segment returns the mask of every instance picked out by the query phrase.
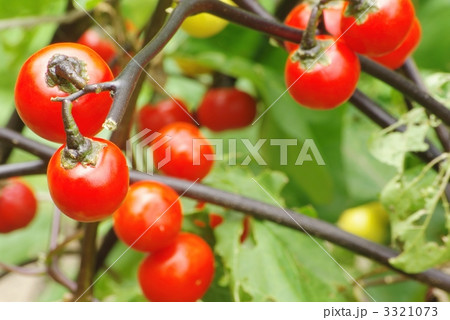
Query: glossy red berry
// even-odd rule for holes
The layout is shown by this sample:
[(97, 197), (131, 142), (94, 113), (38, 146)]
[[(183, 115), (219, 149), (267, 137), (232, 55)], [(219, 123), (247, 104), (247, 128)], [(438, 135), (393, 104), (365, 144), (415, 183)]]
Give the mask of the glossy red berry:
[[(359, 53), (371, 56), (377, 56), (386, 54), (396, 49), (404, 40), (413, 24), (415, 13), (414, 6), (410, 0), (378, 0), (373, 2), (373, 6), (362, 13), (357, 13), (360, 19), (356, 20), (354, 16), (348, 16), (344, 15), (341, 21), (341, 27), (342, 37), (346, 44), (353, 50)], [(350, 5), (347, 1), (344, 6), (344, 13)]]
[(303, 65), (296, 51), (291, 52), (287, 60), (285, 71), (285, 79), (288, 90), (292, 97), (301, 105), (314, 109), (329, 109), (337, 107), (348, 100), (355, 90), (360, 74), (360, 68), (359, 61), (355, 53), (348, 48), (344, 43), (335, 41), (331, 36), (319, 35), (317, 37), (318, 41), (323, 41), (327, 48), (325, 54), (325, 64), (319, 61), (308, 68)]
[(156, 302), (193, 302), (201, 298), (207, 291), (213, 279), (214, 273), (214, 255), (210, 247), (203, 239), (196, 235), (187, 233), (180, 233), (172, 244), (167, 247), (149, 255), (143, 260), (139, 268), (138, 274), (138, 278), (142, 291), (148, 300)]
[(147, 252), (154, 252), (170, 244), (175, 238), (181, 229), (182, 219), (182, 209), (178, 194), (171, 188), (161, 183), (150, 181), (141, 181), (130, 186), (128, 193), (124, 201), (120, 207), (114, 214), (114, 229), (118, 237), (129, 246), (136, 250)]
[(203, 136), (198, 128), (192, 124), (180, 122), (176, 122), (162, 128), (159, 137), (152, 143), (154, 166), (167, 175), (189, 180), (194, 181), (203, 179), (211, 170), (214, 162), (213, 157), (214, 151), (209, 141)]
[(184, 102), (178, 99), (166, 99), (160, 101), (154, 105), (149, 104), (144, 106), (139, 110), (137, 119), (138, 129), (140, 131), (148, 129), (154, 132), (158, 132), (165, 126), (177, 122), (184, 122), (194, 124), (193, 118), (190, 114)]
[(256, 113), (256, 102), (254, 98), (247, 93), (234, 88), (215, 88), (207, 91), (197, 111), (198, 119), (201, 125), (203, 125), (212, 130), (217, 132), (226, 130), (243, 128), (251, 124), (255, 117)]
[(37, 201), (31, 188), (23, 181), (17, 178), (11, 178), (9, 179), (0, 181), (0, 233), (7, 233), (27, 226), (34, 218), (37, 210)]
[(388, 54), (376, 57), (372, 57), (372, 59), (385, 66), (392, 69), (396, 69), (402, 66), (404, 63), (417, 47), (419, 45), (421, 37), (421, 29), (420, 22), (416, 18), (413, 26), (409, 32), (406, 38), (400, 46), (396, 49)]

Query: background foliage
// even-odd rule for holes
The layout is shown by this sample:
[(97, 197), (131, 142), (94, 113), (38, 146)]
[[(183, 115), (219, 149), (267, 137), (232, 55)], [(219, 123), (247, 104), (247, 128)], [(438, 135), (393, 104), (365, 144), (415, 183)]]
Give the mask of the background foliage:
[[(219, 162), (205, 182), (217, 188), (239, 193), (266, 202), (271, 200), (252, 179), (263, 185), (280, 205), (296, 208), (330, 222), (335, 222), (343, 210), (378, 199), (382, 190), (397, 173), (395, 168), (379, 160), (379, 152), (369, 152), (368, 142), (379, 129), (350, 105), (344, 105), (332, 111), (318, 112), (300, 107), (285, 93), (256, 125), (247, 129), (219, 135), (204, 130), (209, 138), (247, 138), (254, 142), (260, 138), (313, 139), (327, 165), (319, 166), (312, 162), (299, 166), (293, 165), (301, 146), (289, 149), (288, 166), (279, 165), (279, 149), (265, 145), (262, 154), (268, 166), (257, 166), (254, 160), (246, 167), (231, 167)], [(183, 200), (186, 217), (185, 229), (202, 233), (214, 246), (217, 257), (217, 269), (214, 284), (203, 300), (208, 301), (350, 301), (365, 297), (352, 281), (321, 247), (325, 248), (354, 278), (365, 277), (377, 266), (347, 251), (270, 222), (251, 220), (251, 237), (241, 245), (239, 240), (242, 230), (243, 214), (210, 205), (200, 211), (195, 209), (193, 201)], [(209, 39), (192, 39), (180, 30), (164, 51), (166, 55), (165, 68), (168, 75), (166, 90), (174, 96), (184, 98), (191, 110), (195, 109), (210, 80), (186, 78), (176, 66), (175, 59), (189, 59), (202, 65), (238, 78), (238, 86), (260, 98), (259, 114), (272, 104), (285, 91), (283, 71), (287, 53), (257, 32), (230, 24), (221, 34)], [(423, 28), (423, 38), (414, 58), (433, 90), (437, 93), (449, 78), (450, 66), (450, 38), (445, 33), (450, 27), (450, 3), (446, 0), (421, 0), (414, 3)], [(14, 85), (18, 70), (27, 57), (50, 41), (57, 24), (40, 24), (29, 28), (15, 27), (13, 20), (0, 28), (0, 102), (0, 125), (4, 124), (13, 109)], [(53, 207), (47, 189), (45, 176), (26, 177), (37, 192), (40, 201), (38, 217), (29, 228), (9, 235), (0, 235), (0, 260), (9, 263), (19, 263), (25, 259), (41, 255), (47, 248)], [(136, 280), (136, 267), (143, 255), (129, 250), (96, 285), (95, 295), (101, 300), (116, 301), (143, 301)], [(0, 0), (0, 20), (63, 14), (67, 0), (30, 0), (12, 1)], [(396, 284), (368, 287), (368, 291), (377, 301), (423, 301), (426, 289), (424, 285), (410, 280)], [(364, 75), (358, 86), (396, 115), (406, 111), (400, 95), (382, 83)], [(139, 28), (143, 25), (155, 6), (156, 0), (122, 1), (122, 13)], [(43, 301), (61, 299), (65, 289), (44, 278), (42, 292), (35, 298)], [(210, 210), (225, 216), (225, 222), (214, 230), (196, 228), (193, 219), (205, 219)], [(407, 156), (407, 167), (399, 179), (411, 179), (423, 167), (417, 160)], [(438, 208), (442, 212), (429, 223), (435, 235), (442, 232), (443, 210)], [(112, 264), (127, 248), (121, 244), (115, 247), (107, 262)], [(9, 162), (18, 162), (34, 158), (16, 149)], [(145, 101), (153, 92), (148, 82), (139, 101)], [(92, 0), (78, 2), (88, 9), (93, 8), (101, 1)], [(427, 239), (423, 238), (408, 254), (414, 256)], [(66, 263), (65, 272), (75, 274), (76, 264)], [(261, 1), (269, 11), (273, 11), (276, 1)], [(449, 247), (443, 249), (441, 262), (448, 260)], [(74, 223), (65, 218), (62, 226), (68, 230)], [(395, 202), (399, 199), (385, 199), (393, 193), (385, 190), (383, 200)], [(25, 130), (25, 136), (42, 141), (29, 130)], [(100, 226), (104, 234), (112, 222), (107, 221)], [(245, 157), (243, 146), (238, 146), (238, 156)], [(397, 194), (398, 197), (414, 198), (414, 191), (410, 195)]]

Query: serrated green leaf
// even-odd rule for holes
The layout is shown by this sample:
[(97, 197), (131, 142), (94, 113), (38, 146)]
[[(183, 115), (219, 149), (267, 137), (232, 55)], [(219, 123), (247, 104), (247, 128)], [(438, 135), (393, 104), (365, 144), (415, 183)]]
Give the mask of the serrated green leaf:
[(425, 79), (426, 84), (433, 96), (437, 99), (443, 104), (450, 105), (450, 73), (434, 73), (424, 78)]
[[(438, 214), (438, 204), (449, 180), (450, 174), (448, 165), (443, 164), (442, 168), (438, 174), (431, 172), (431, 165), (423, 169), (419, 168), (397, 175), (384, 189), (381, 196), (382, 203), (390, 211), (392, 242), (402, 246), (402, 251), (400, 255), (390, 260), (391, 264), (407, 272), (414, 273), (420, 272), (444, 262), (450, 260), (449, 230), (439, 236), (438, 240), (430, 238), (427, 233), (433, 217)], [(447, 211), (446, 216), (447, 223), (450, 218), (450, 214)]]
[[(224, 268), (224, 275), (218, 283), (229, 288), (232, 299), (236, 301), (333, 301), (345, 299), (340, 289), (348, 287), (348, 282), (339, 266), (335, 264), (318, 244), (324, 245), (321, 241), (314, 242), (310, 237), (297, 231), (266, 221), (251, 220), (249, 237), (242, 243), (240, 239), (243, 231), (243, 215), (233, 211), (225, 211), (224, 216), (224, 222), (214, 229), (216, 242), (215, 251), (219, 256)], [(276, 205), (283, 204), (284, 200), (280, 197), (281, 192), (287, 181), (286, 176), (278, 172), (264, 171), (259, 175), (252, 177), (249, 171), (242, 168), (226, 167), (214, 173), (208, 180), (221, 188), (230, 189), (256, 199)]]
[(342, 270), (308, 236), (270, 222), (251, 221), (251, 238), (242, 244), (239, 240), (239, 235), (242, 231), (242, 222), (235, 213), (230, 212), (227, 216), (224, 223), (215, 230), (217, 241), (215, 249), (223, 261), (227, 274), (224, 280), (230, 287), (234, 301), (340, 301), (345, 298), (340, 290), (349, 285), (344, 278)]
[[(369, 143), (369, 147), (372, 154), (381, 162), (387, 164), (396, 168), (398, 172), (402, 172), (404, 169), (405, 157), (410, 152), (419, 152), (428, 150), (428, 146), (424, 141), (426, 136), (432, 124), (426, 114), (425, 110), (420, 108), (416, 108), (402, 116), (397, 123), (392, 126), (374, 134)], [(396, 132), (394, 129), (404, 125), (407, 129), (403, 132)]]

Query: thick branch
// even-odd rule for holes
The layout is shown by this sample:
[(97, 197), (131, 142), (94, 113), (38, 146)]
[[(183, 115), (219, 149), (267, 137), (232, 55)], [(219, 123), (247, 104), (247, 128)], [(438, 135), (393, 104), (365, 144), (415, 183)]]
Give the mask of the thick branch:
[[(359, 56), (362, 70), (367, 73), (383, 81), (404, 94), (424, 107), (432, 113), (439, 117), (445, 124), (450, 125), (450, 110), (430, 95), (422, 88), (397, 73), (390, 70), (368, 58), (363, 56)], [(302, 39), (302, 34), (300, 30), (295, 29), (283, 26), (288, 29), (297, 30), (297, 34), (288, 32), (279, 28), (280, 24), (271, 19), (259, 21), (260, 26), (256, 28), (252, 24), (245, 20), (241, 21), (229, 16), (229, 12), (226, 14), (219, 9), (220, 5), (220, 3), (215, 5), (213, 9), (207, 10), (209, 12), (251, 28), (267, 33), (270, 35), (294, 42), (299, 43)], [(260, 6), (257, 10), (247, 5), (246, 7), (262, 16), (267, 17), (270, 13), (261, 13), (266, 10)], [(270, 30), (265, 30), (265, 26), (271, 26)], [(229, 11), (235, 14), (234, 10), (230, 9)], [(251, 21), (251, 15), (247, 16)], [(241, 12), (241, 16), (246, 14)], [(246, 3), (251, 1), (242, 1)]]
[(270, 20), (275, 21), (276, 19), (267, 11), (261, 5), (258, 1), (252, 0), (234, 0), (233, 2), (237, 4), (240, 7), (246, 10), (254, 13), (259, 16), (268, 20)]
[(84, 231), (84, 236), (82, 242), (81, 259), (79, 273), (77, 281), (77, 289), (74, 295), (75, 301), (81, 301), (79, 302), (88, 301), (92, 301), (93, 297), (93, 286), (92, 286), (94, 274), (94, 270), (96, 263), (96, 238), (97, 232), (98, 222), (93, 223), (83, 223)]
[(288, 40), (293, 40), (301, 38), (302, 31), (263, 18), (239, 8), (233, 7), (219, 1), (203, 0), (182, 0), (180, 4), (176, 7), (165, 24), (153, 40), (146, 45), (125, 67), (117, 79), (119, 85), (115, 93), (115, 98), (106, 122), (109, 127), (114, 128), (121, 120), (137, 83), (137, 81), (144, 68), (164, 47), (176, 32), (185, 18), (193, 14), (204, 12), (208, 12), (231, 21), (274, 36), (280, 36)]
[(448, 109), (425, 91), (420, 89), (419, 87), (412, 82), (401, 75), (390, 70), (373, 61), (370, 59), (363, 56), (359, 56), (361, 64), (362, 70), (371, 75), (388, 84), (413, 100), (420, 104), (443, 121), (445, 124), (450, 125), (450, 109)]
[(367, 257), (398, 272), (409, 276), (409, 277), (447, 291), (450, 291), (450, 275), (447, 275), (435, 269), (430, 269), (424, 272), (417, 274), (408, 274), (395, 268), (389, 264), (389, 259), (397, 256), (399, 252), (387, 247), (377, 244), (344, 231), (331, 224), (324, 221), (306, 216), (294, 211), (282, 208), (251, 199), (235, 194), (219, 190), (200, 184), (196, 184), (191, 187), (191, 182), (179, 179), (168, 177), (155, 175), (151, 176), (141, 172), (135, 171), (130, 171), (130, 177), (131, 181), (148, 180), (158, 181), (168, 185), (174, 189), (179, 193), (185, 192), (185, 196), (194, 199), (207, 202), (249, 214), (257, 218), (268, 220), (311, 235), (326, 240), (357, 253)]
[[(126, 143), (133, 124), (133, 117), (139, 95), (147, 75), (148, 74), (141, 74), (126, 107), (122, 121), (122, 125), (118, 127), (118, 129), (113, 132), (110, 140), (116, 144), (120, 149), (125, 149)], [(167, 15), (166, 9), (171, 6), (172, 0), (160, 0), (151, 18), (148, 22), (144, 29), (144, 43), (150, 42), (158, 32), (160, 30), (166, 19)]]
[[(18, 132), (22, 131), (24, 127), (24, 124), (17, 112), (16, 109), (14, 109), (5, 127), (8, 129)], [(6, 162), (10, 155), (13, 149), (13, 145), (10, 144), (4, 141), (0, 141), (0, 164), (6, 163)]]
[(54, 154), (54, 149), (45, 145), (36, 142), (30, 139), (25, 138), (24, 136), (17, 132), (10, 129), (4, 128), (0, 128), (0, 141), (1, 141), (12, 146), (17, 147), (30, 153), (37, 156), (42, 159), (48, 159)]
[(18, 176), (38, 174), (46, 172), (47, 165), (47, 161), (41, 160), (35, 160), (37, 161), (32, 161), (21, 163), (16, 163), (0, 165), (0, 179), (4, 179)]
[[(191, 187), (191, 182), (175, 178), (156, 175), (151, 176), (144, 173), (132, 170), (130, 174), (131, 181), (146, 180), (152, 180), (161, 182), (173, 188), (180, 193), (185, 192), (185, 196), (198, 200), (208, 202), (246, 213), (261, 219), (269, 220), (329, 241), (367, 257), (403, 274), (406, 274), (402, 271), (394, 268), (389, 264), (389, 259), (398, 255), (399, 253), (389, 248), (369, 241), (346, 232), (324, 221), (306, 216), (290, 210), (277, 207), (238, 195), (219, 190), (200, 184), (195, 184)], [(409, 277), (444, 290), (450, 291), (450, 277), (435, 269), (431, 269), (420, 274), (408, 275)], [(46, 172), (43, 169), (41, 173)]]

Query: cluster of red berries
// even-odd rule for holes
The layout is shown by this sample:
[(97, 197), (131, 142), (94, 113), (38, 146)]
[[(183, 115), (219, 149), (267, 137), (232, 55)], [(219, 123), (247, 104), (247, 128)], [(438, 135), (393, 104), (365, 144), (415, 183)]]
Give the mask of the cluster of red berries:
[[(59, 43), (48, 46), (35, 53), (24, 63), (17, 79), (15, 93), (17, 111), (29, 129), (47, 140), (63, 144), (50, 159), (47, 171), (48, 187), (53, 201), (62, 213), (80, 222), (93, 222), (100, 221), (113, 215), (115, 232), (121, 240), (133, 249), (148, 253), (139, 268), (139, 282), (146, 297), (152, 301), (196, 301), (204, 295), (213, 280), (214, 272), (214, 254), (208, 244), (201, 238), (193, 234), (181, 232), (183, 214), (178, 194), (168, 186), (157, 182), (143, 181), (129, 185), (129, 177), (126, 159), (120, 149), (109, 141), (94, 137), (101, 129), (113, 101), (107, 92), (85, 95), (61, 108), (61, 102), (54, 101), (54, 97), (63, 97), (82, 89), (86, 84), (113, 81), (113, 75), (108, 65), (113, 63), (117, 53), (115, 47), (91, 29), (80, 38), (79, 43)], [(160, 133), (149, 145), (163, 144), (153, 150), (156, 165), (168, 156), (169, 161), (159, 169), (165, 174), (194, 181), (202, 180), (210, 171), (213, 165), (213, 148), (194, 123), (198, 120), (204, 126), (214, 131), (242, 128), (250, 124), (256, 113), (256, 102), (249, 94), (234, 88), (217, 88), (208, 90), (195, 114), (191, 114), (181, 100), (171, 99), (161, 101), (154, 106), (147, 105), (140, 109), (138, 117), (138, 128)], [(36, 213), (36, 199), (28, 187), (17, 180), (8, 180), (0, 190), (0, 232), (7, 232), (26, 226)], [(78, 76), (77, 83), (61, 70), (67, 67)], [(220, 223), (222, 218), (212, 214), (214, 227)], [(11, 199), (21, 199), (21, 207)]]
[[(314, 109), (329, 109), (337, 107), (349, 99), (356, 87), (360, 72), (360, 65), (356, 54), (363, 54), (391, 69), (399, 68), (413, 52), (420, 42), (421, 34), (421, 28), (411, 0), (360, 0), (362, 1), (344, 2), (334, 5), (323, 8), (323, 17), (324, 34), (316, 35), (316, 41), (322, 48), (310, 61), (298, 44), (286, 42), (285, 47), (290, 53), (286, 64), (285, 77), (288, 89), (293, 98), (302, 105)], [(285, 24), (300, 29), (306, 30), (313, 6), (308, 2), (303, 2), (294, 8), (285, 20)]]
[[(214, 131), (221, 131), (241, 128), (249, 125), (254, 119), (256, 112), (256, 102), (252, 96), (235, 88), (212, 88), (206, 92), (195, 114), (189, 112), (184, 102), (179, 99), (168, 99), (160, 101), (154, 105), (146, 105), (139, 110), (137, 120), (138, 131), (147, 129), (160, 134), (157, 138), (151, 141), (150, 146), (158, 146), (153, 149), (153, 157), (155, 165), (162, 172), (168, 175), (193, 181), (203, 179), (211, 170), (213, 163), (213, 148), (197, 127), (196, 122)], [(170, 160), (159, 167), (165, 159)]]
[(131, 185), (124, 201), (120, 207), (113, 215), (115, 232), (123, 242), (132, 248), (149, 254), (141, 263), (138, 274), (138, 279), (145, 296), (152, 301), (196, 301), (204, 295), (213, 279), (214, 271), (214, 254), (210, 247), (202, 238), (190, 233), (180, 233), (183, 218), (181, 202), (177, 193), (171, 188), (161, 183), (148, 181), (141, 181)]

